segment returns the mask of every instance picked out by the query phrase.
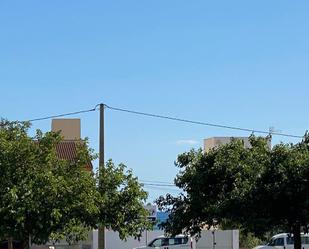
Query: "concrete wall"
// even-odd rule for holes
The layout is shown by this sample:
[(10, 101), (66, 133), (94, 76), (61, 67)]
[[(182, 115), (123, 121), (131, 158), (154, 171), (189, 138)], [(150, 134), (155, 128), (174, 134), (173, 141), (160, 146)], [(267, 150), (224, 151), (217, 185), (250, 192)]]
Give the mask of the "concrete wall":
[(49, 242), (49, 243), (42, 245), (38, 245), (32, 244), (30, 247), (30, 249), (92, 249), (93, 245), (93, 233), (92, 231), (88, 233), (88, 237), (86, 241), (81, 241), (78, 243), (70, 245), (64, 240), (56, 243)]
[[(218, 230), (212, 231), (206, 230), (201, 232), (201, 236), (196, 243), (196, 249), (239, 249), (239, 230)], [(142, 237), (138, 240), (131, 237), (124, 241), (119, 238), (118, 232), (106, 230), (106, 249), (133, 249), (134, 247), (145, 246), (155, 238), (165, 233), (161, 230), (157, 230), (153, 231), (143, 232)], [(84, 241), (74, 245), (68, 245), (65, 241), (58, 243), (54, 244), (50, 243), (45, 245), (32, 245), (30, 249), (98, 249), (98, 230), (93, 230), (95, 231), (90, 232), (88, 241)]]
[(196, 245), (196, 249), (239, 249), (239, 231), (237, 230), (216, 230), (214, 231), (206, 230), (201, 232), (201, 238), (197, 241)]
[(58, 131), (62, 131), (60, 132), (64, 139), (65, 140), (79, 140), (81, 136), (81, 124), (80, 119), (53, 119), (52, 121), (52, 125), (51, 130), (55, 132)]
[[(201, 232), (201, 236), (196, 243), (196, 249), (239, 249), (239, 230), (220, 230), (212, 231), (206, 230)], [(131, 249), (140, 246), (144, 246), (150, 242), (150, 241), (159, 236), (164, 234), (164, 231), (157, 230), (153, 231), (144, 232), (140, 240), (141, 241), (136, 240), (132, 237), (125, 241), (120, 240), (117, 232), (110, 231), (106, 231), (106, 249)], [(98, 249), (97, 239), (98, 235), (97, 229), (93, 233), (93, 240), (92, 249)], [(147, 243), (146, 242), (146, 234), (147, 236)]]
[[(211, 149), (216, 147), (230, 143), (233, 137), (212, 137), (210, 138), (204, 139), (204, 151), (207, 152)], [(250, 148), (251, 146), (250, 142), (248, 137), (234, 137), (236, 139), (242, 140), (245, 148)], [(272, 141), (268, 140), (268, 147), (271, 148), (271, 142)]]
[[(143, 232), (141, 237), (140, 240), (135, 239), (132, 237), (129, 238), (125, 241), (120, 240), (118, 232), (110, 231), (106, 230), (106, 249), (131, 249), (135, 247), (141, 246), (145, 246), (147, 244), (156, 237), (164, 234), (164, 232), (160, 230), (154, 231)], [(98, 249), (97, 239), (98, 237), (98, 231), (94, 229), (93, 234), (93, 245), (92, 249)]]

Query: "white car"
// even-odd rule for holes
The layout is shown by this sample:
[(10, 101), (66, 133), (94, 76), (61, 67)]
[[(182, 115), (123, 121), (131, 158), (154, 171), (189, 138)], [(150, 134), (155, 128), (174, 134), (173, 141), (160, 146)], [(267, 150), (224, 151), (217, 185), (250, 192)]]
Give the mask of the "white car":
[(194, 249), (193, 244), (194, 246), (193, 241), (191, 238), (184, 235), (178, 235), (174, 237), (170, 237), (160, 236), (151, 241), (147, 246), (140, 247), (134, 248), (132, 249), (181, 249)]
[[(278, 234), (272, 237), (269, 242), (265, 245), (258, 246), (253, 248), (254, 249), (294, 249), (294, 240), (292, 235), (287, 233), (280, 233), (282, 234)], [(303, 249), (309, 249), (309, 235), (307, 234), (301, 234), (302, 248)]]

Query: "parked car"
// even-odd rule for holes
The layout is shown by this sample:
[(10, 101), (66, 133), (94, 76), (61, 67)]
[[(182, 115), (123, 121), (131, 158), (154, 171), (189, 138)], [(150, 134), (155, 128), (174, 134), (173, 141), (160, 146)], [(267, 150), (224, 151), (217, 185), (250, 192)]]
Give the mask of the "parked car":
[[(280, 233), (282, 234), (278, 234), (272, 237), (269, 242), (265, 245), (258, 246), (253, 248), (254, 249), (294, 249), (294, 242), (293, 235), (292, 235), (288, 233)], [(309, 249), (309, 234), (301, 234), (302, 249)]]
[(139, 247), (133, 249), (180, 249), (178, 248), (185, 249), (194, 249), (194, 243), (193, 239), (184, 235), (178, 235), (174, 237), (170, 237), (160, 236), (151, 241), (147, 246)]

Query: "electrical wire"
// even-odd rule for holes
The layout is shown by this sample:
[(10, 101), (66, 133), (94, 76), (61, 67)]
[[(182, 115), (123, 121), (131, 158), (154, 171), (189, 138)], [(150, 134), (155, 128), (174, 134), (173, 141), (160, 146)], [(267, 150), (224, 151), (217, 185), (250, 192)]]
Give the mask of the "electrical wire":
[(156, 186), (171, 187), (176, 187), (176, 185), (172, 184), (161, 184), (149, 183), (141, 182), (143, 185), (148, 186)]
[(269, 135), (273, 135), (289, 137), (298, 138), (303, 138), (304, 136), (295, 135), (277, 132), (273, 132), (267, 131), (244, 128), (233, 126), (224, 125), (211, 123), (196, 121), (176, 117), (160, 115), (158, 114), (148, 113), (131, 110), (120, 108), (109, 106), (105, 104), (104, 105), (105, 107), (111, 110), (129, 113), (139, 115), (146, 116), (155, 118), (166, 119), (181, 122), (206, 126), (209, 126), (219, 128), (235, 130), (242, 131), (250, 132), (254, 134), (255, 133), (265, 134)]
[(184, 191), (181, 190), (173, 189), (160, 187), (152, 186), (144, 186), (144, 188), (155, 190), (159, 190), (163, 191), (172, 192), (179, 193)]
[(27, 122), (32, 122), (45, 120), (55, 118), (67, 116), (79, 114), (95, 111), (96, 111), (96, 107), (91, 109), (85, 110), (84, 110), (73, 112), (62, 114), (55, 115), (39, 118), (38, 118), (27, 120)]
[(151, 183), (166, 184), (175, 186), (175, 184), (171, 182), (161, 181), (146, 180), (140, 180), (140, 182)]
[[(155, 118), (164, 119), (181, 122), (192, 124), (207, 126), (225, 129), (235, 130), (249, 132), (253, 134), (255, 133), (280, 136), (296, 138), (303, 138), (304, 136), (290, 134), (278, 132), (267, 131), (252, 129), (233, 126), (212, 123), (197, 121), (181, 118), (176, 117), (150, 113), (143, 112), (132, 110), (110, 106), (106, 104), (103, 104), (104, 107), (108, 109), (116, 111), (129, 113), (132, 114), (145, 116)], [(67, 116), (72, 115), (80, 114), (94, 111), (98, 110), (97, 107), (101, 104), (97, 104), (94, 108), (86, 110), (81, 110), (79, 111), (62, 114), (54, 115), (38, 118), (27, 120), (25, 121), (32, 122)]]

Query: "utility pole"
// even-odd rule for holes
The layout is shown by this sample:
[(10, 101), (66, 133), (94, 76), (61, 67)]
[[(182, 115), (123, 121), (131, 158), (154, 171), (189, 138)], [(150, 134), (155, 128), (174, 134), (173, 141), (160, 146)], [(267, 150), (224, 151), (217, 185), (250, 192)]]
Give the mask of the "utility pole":
[[(99, 174), (103, 174), (104, 170), (104, 106), (105, 108), (104, 104), (101, 103), (99, 106), (100, 106), (100, 119), (99, 138)], [(98, 230), (98, 249), (105, 249), (105, 227), (100, 226)], [(100, 182), (99, 185), (101, 184)]]

